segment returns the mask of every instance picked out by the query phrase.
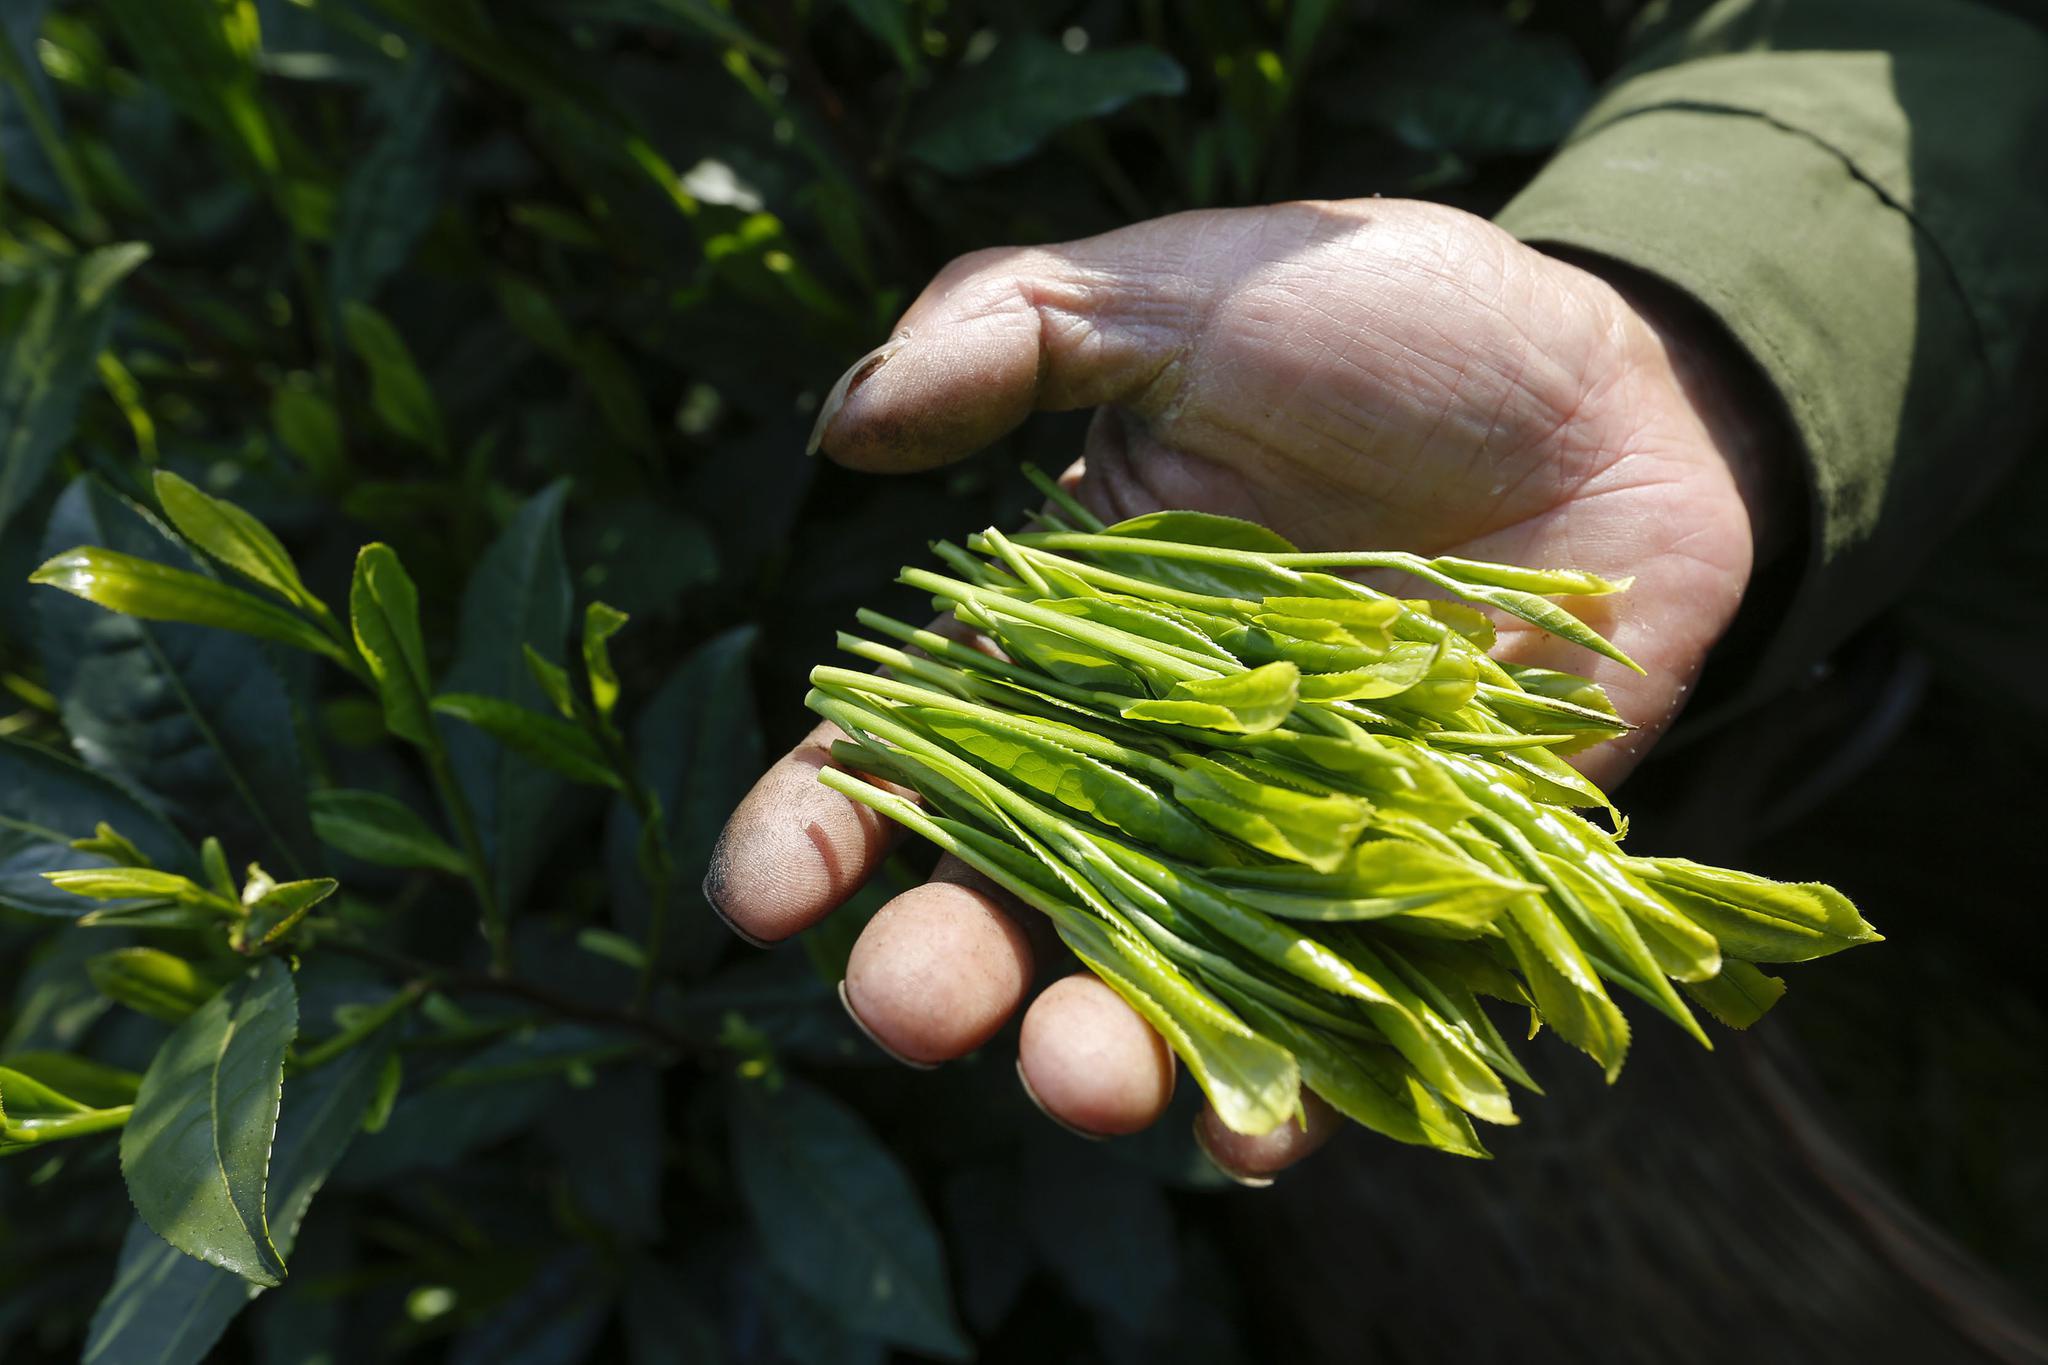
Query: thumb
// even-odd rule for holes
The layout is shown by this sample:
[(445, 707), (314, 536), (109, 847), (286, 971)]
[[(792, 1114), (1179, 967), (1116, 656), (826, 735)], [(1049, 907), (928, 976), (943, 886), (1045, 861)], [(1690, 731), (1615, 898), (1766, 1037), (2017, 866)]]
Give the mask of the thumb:
[(1197, 326), (1218, 284), (1218, 262), (1196, 248), (1225, 212), (1185, 213), (1058, 246), (985, 250), (961, 257), (946, 267), (907, 311), (891, 339), (859, 361), (844, 374), (822, 404), (810, 444), (844, 465), (882, 472), (912, 471), (950, 462), (985, 446), (1020, 424), (1032, 412), (1122, 403), (1146, 413), (1170, 403)]

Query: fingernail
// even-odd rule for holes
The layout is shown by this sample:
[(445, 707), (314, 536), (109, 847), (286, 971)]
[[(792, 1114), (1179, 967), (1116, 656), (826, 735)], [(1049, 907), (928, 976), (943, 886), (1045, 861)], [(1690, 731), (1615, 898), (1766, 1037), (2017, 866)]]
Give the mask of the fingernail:
[(843, 977), (838, 986), (839, 998), (848, 1016), (865, 1037), (879, 1050), (895, 1061), (914, 1070), (925, 1071), (936, 1069), (937, 1063), (919, 1061), (906, 1057), (883, 1042), (860, 1017), (852, 1006), (846, 983)]
[(823, 400), (806, 446), (806, 455), (815, 455), (831, 422), (842, 409), (848, 396), (899, 351), (909, 338), (909, 333), (904, 330), (858, 360), (843, 373)]
[(704, 899), (717, 917), (733, 935), (751, 947), (765, 950), (777, 946), (772, 942), (758, 937), (740, 928), (723, 908), (720, 902), (721, 881), (718, 860), (714, 857), (711, 869), (704, 878), (701, 888)]
[(1105, 1135), (1093, 1133), (1076, 1126), (1055, 1114), (1044, 1104), (1031, 1085), (1020, 1058), (1016, 1064), (1018, 1078), (1024, 1092), (1036, 1108), (1048, 1119), (1061, 1128), (1078, 1137), (1091, 1142), (1106, 1141)]
[(1274, 1183), (1274, 1177), (1250, 1175), (1234, 1171), (1218, 1158), (1205, 1135), (1199, 1117), (1193, 1126), (1193, 1136), (1198, 1146), (1218, 1172), (1239, 1185), (1249, 1189), (1261, 1189), (1271, 1187)]

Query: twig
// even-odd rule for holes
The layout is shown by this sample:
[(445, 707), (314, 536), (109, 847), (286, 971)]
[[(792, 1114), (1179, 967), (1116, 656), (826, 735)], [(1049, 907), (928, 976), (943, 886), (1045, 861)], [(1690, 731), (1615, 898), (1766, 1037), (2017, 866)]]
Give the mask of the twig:
[(332, 939), (325, 945), (333, 951), (372, 963), (448, 995), (491, 996), (528, 1002), (553, 1016), (643, 1038), (661, 1049), (702, 1062), (717, 1054), (718, 1049), (690, 1037), (649, 1016), (589, 1004), (522, 978), (477, 972), (444, 970), (421, 960), (354, 940)]

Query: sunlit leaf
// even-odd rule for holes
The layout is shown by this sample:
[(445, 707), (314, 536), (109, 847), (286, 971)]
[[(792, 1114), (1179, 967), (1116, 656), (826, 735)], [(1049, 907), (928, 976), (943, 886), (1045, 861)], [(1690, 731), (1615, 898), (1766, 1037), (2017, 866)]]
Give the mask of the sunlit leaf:
[(623, 782), (588, 733), (572, 723), (498, 699), (474, 694), (448, 693), (433, 698), (433, 710), (479, 728), (512, 751), (556, 773), (582, 783), (619, 788)]
[(95, 986), (110, 999), (150, 1017), (179, 1025), (213, 997), (223, 983), (203, 973), (187, 960), (155, 948), (134, 946), (101, 954), (87, 961), (87, 971)]
[(267, 587), (298, 607), (324, 612), (324, 606), (307, 590), (289, 553), (268, 528), (236, 504), (211, 496), (169, 470), (156, 471), (153, 485), (162, 508), (177, 529), (200, 550), (262, 586)]
[(54, 587), (115, 612), (147, 620), (189, 623), (247, 634), (341, 660), (343, 656), (337, 644), (303, 618), (241, 590), (205, 576), (114, 551), (81, 546), (49, 558), (30, 578), (35, 583)]
[(417, 590), (396, 554), (386, 545), (370, 544), (358, 554), (350, 594), (351, 625), (357, 647), (377, 687), (387, 728), (393, 734), (423, 747), (431, 742), (429, 705), (432, 689), (420, 625)]

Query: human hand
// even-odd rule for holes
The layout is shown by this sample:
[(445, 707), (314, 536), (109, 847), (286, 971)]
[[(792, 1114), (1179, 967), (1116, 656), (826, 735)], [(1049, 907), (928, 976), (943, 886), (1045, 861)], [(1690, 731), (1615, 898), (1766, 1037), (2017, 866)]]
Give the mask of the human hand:
[[(1593, 676), (1638, 729), (1573, 760), (1599, 783), (1614, 784), (1677, 714), (1710, 647), (1731, 622), (1770, 524), (1775, 489), (1762, 421), (1740, 395), (1738, 366), (1682, 303), (1651, 283), (1610, 280), (1525, 246), (1479, 218), (1433, 204), (1368, 200), (1175, 215), (1065, 246), (974, 253), (951, 264), (910, 308), (892, 340), (852, 368), (821, 410), (817, 436), (832, 459), (884, 473), (926, 468), (971, 454), (1040, 409), (1099, 408), (1069, 485), (1105, 520), (1171, 507), (1250, 517), (1308, 549), (1400, 549), (1635, 577), (1628, 593), (1573, 604), (1646, 670), (1641, 676), (1513, 621), (1501, 624), (1502, 654)], [(937, 1064), (981, 1047), (1021, 1004), (1032, 980), (1031, 942), (1008, 906), (966, 868), (943, 862), (931, 882), (891, 900), (859, 937), (843, 988), (850, 1012), (880, 1045), (912, 1064)], [(893, 826), (816, 782), (837, 731), (825, 725), (772, 767), (736, 811), (714, 854), (706, 895), (736, 929), (759, 943), (785, 939), (832, 911), (884, 857)], [(1081, 972), (1044, 990), (1024, 1015), (1019, 1076), (1047, 1114), (1088, 1134), (1126, 1134), (1152, 1123), (1171, 1097), (1175, 1065), (1163, 1042), (1108, 988)], [(1255, 1182), (1312, 1150), (1335, 1124), (1318, 1104), (1308, 1125), (1247, 1139), (1205, 1113), (1197, 1132), (1220, 1167)]]

